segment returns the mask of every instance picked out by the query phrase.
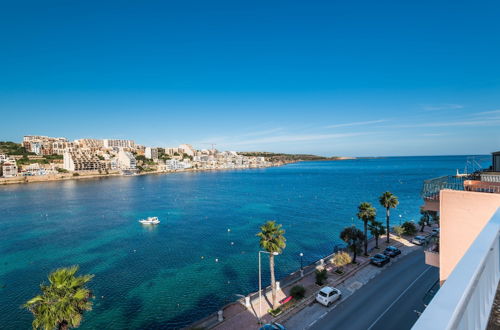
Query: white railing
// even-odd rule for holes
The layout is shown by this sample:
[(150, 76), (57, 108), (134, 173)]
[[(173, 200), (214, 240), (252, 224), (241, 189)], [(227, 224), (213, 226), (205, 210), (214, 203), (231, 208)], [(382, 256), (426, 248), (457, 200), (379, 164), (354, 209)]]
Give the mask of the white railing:
[(489, 317), (500, 278), (500, 207), (486, 225), (461, 259), (442, 287), (422, 314), (412, 329), (416, 330), (441, 329), (460, 330), (485, 329), (488, 323)]

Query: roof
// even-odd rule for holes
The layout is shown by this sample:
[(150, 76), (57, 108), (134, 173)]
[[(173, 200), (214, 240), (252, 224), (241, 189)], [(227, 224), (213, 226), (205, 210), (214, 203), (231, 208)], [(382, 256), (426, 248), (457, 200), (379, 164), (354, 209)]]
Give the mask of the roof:
[(323, 288), (319, 291), (321, 291), (328, 294), (329, 293), (333, 291), (335, 291), (332, 287), (328, 287), (328, 286)]

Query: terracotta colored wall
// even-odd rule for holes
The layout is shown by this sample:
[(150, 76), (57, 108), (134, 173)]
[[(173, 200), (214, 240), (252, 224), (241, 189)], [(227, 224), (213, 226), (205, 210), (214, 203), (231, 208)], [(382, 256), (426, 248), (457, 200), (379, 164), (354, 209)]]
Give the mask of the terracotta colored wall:
[(479, 233), (500, 205), (500, 194), (485, 193), (451, 190), (442, 190), (440, 193), (440, 266), (440, 282), (445, 281), (456, 265)]

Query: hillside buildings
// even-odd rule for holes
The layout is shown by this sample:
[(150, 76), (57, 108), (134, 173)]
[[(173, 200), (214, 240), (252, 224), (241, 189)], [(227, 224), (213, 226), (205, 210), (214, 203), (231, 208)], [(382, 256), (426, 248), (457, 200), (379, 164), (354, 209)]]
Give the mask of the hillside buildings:
[(3, 176), (40, 176), (66, 172), (81, 173), (85, 175), (109, 173), (134, 174), (141, 172), (157, 172), (180, 171), (189, 169), (201, 170), (232, 169), (264, 167), (274, 165), (261, 157), (247, 157), (232, 151), (219, 152), (215, 149), (204, 149), (198, 150), (189, 144), (182, 144), (177, 147), (169, 147), (163, 148), (138, 145), (133, 140), (123, 139), (96, 139), (86, 138), (70, 141), (63, 137), (54, 137), (30, 135), (23, 137), (22, 145), (28, 153), (8, 156), (0, 154), (0, 162)]

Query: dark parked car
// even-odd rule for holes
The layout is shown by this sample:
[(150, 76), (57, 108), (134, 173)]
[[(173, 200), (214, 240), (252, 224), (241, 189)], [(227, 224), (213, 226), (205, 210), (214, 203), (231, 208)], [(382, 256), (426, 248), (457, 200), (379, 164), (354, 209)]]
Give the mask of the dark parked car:
[(265, 324), (259, 329), (262, 330), (286, 330), (284, 326), (278, 323), (271, 323), (269, 324)]
[(395, 257), (400, 254), (401, 254), (401, 251), (397, 248), (393, 246), (389, 246), (384, 250), (383, 254), (390, 257)]
[(375, 265), (379, 267), (381, 267), (388, 263), (389, 263), (390, 259), (389, 257), (383, 254), (377, 254), (372, 257), (370, 263)]

